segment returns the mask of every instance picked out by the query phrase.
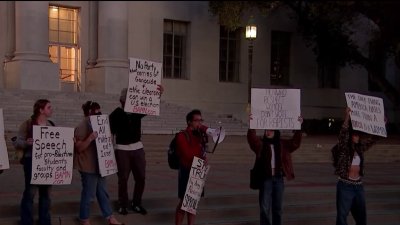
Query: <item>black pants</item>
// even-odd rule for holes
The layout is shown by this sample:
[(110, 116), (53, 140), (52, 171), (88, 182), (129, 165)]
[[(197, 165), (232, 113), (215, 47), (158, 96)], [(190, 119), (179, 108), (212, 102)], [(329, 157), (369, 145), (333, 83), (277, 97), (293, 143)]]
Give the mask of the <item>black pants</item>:
[(144, 191), (145, 183), (145, 170), (146, 166), (145, 153), (143, 149), (127, 151), (123, 150), (116, 150), (115, 154), (117, 163), (118, 171), (118, 193), (119, 203), (121, 207), (128, 207), (129, 203), (128, 186), (128, 181), (131, 171), (135, 182), (132, 201), (134, 205), (141, 205), (142, 196)]

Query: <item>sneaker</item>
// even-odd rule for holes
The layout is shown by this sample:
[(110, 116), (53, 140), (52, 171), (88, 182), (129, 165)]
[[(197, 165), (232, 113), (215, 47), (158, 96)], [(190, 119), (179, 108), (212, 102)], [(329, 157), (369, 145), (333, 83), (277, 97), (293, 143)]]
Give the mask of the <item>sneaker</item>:
[(125, 207), (121, 207), (118, 209), (118, 213), (122, 215), (127, 215), (128, 213), (128, 209)]
[(124, 223), (119, 222), (112, 214), (107, 220), (109, 225), (124, 225)]
[(146, 208), (145, 210), (142, 206), (136, 205), (132, 205), (133, 211), (137, 213), (139, 213), (143, 215), (146, 215), (147, 213)]

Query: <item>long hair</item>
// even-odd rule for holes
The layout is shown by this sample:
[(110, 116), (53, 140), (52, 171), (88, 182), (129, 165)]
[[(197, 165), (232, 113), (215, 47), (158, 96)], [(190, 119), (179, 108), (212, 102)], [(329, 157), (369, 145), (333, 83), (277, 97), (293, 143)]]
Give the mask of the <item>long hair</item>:
[(40, 114), (40, 110), (45, 108), (45, 107), (49, 102), (50, 104), (50, 101), (46, 99), (40, 99), (36, 101), (33, 107), (33, 115), (31, 116), (32, 120), (36, 120), (38, 118)]
[[(350, 123), (348, 128), (349, 134), (349, 140), (347, 141), (349, 149), (351, 149), (351, 151), (354, 151), (354, 147), (357, 146), (361, 145), (360, 142), (361, 142), (361, 138), (362, 132), (358, 130), (355, 130), (352, 125), (350, 121)], [(353, 135), (358, 135), (359, 137), (359, 142), (357, 143), (353, 143), (352, 138)]]
[(274, 134), (273, 138), (268, 138), (266, 135), (266, 131), (264, 131), (263, 140), (263, 142), (265, 142), (269, 144), (275, 144), (273, 145), (280, 143), (280, 137), (281, 135), (279, 130), (274, 130)]
[[(274, 130), (274, 135), (272, 138), (268, 138), (266, 135), (266, 133), (264, 130), (264, 134), (262, 140), (263, 145), (262, 154), (263, 157), (266, 157), (266, 150), (270, 144), (274, 146), (275, 151), (279, 152), (281, 151), (280, 138), (281, 134), (279, 130)], [(276, 156), (274, 157), (280, 158), (280, 154), (276, 154)]]
[(100, 109), (100, 105), (96, 102), (92, 101), (88, 101), (82, 105), (82, 109), (84, 113), (85, 117), (90, 115), (90, 112), (94, 111), (98, 109)]

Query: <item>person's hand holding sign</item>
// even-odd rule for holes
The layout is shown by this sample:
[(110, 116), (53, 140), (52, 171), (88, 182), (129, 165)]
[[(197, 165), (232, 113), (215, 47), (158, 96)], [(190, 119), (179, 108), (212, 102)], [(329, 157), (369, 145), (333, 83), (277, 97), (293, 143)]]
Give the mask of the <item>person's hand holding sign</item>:
[(298, 117), (298, 121), (300, 122), (301, 125), (303, 122), (303, 117), (301, 115)]
[(91, 133), (88, 137), (88, 138), (90, 142), (94, 140), (98, 137), (98, 133), (95, 131)]
[(160, 84), (158, 85), (157, 86), (157, 90), (160, 91), (160, 98), (161, 96), (164, 91), (164, 89), (162, 85)]

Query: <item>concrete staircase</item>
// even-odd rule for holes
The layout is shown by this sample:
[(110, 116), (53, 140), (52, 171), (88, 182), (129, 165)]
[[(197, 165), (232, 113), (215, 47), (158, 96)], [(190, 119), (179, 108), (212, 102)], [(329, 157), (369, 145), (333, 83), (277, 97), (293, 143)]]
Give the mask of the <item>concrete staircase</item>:
[[(249, 171), (254, 161), (254, 154), (249, 150), (245, 136), (228, 136), (218, 147), (214, 154), (209, 154), (210, 172), (207, 178), (205, 196), (200, 202), (196, 219), (196, 225), (258, 225), (258, 192), (253, 190), (249, 189)], [(292, 154), (294, 163), (296, 179), (286, 183), (284, 198), (284, 208), (283, 225), (311, 225), (334, 224), (336, 212), (335, 203), (335, 189), (336, 181), (331, 164), (329, 150), (335, 142), (336, 136), (304, 136), (301, 148)], [(400, 177), (397, 173), (400, 169), (400, 138), (389, 138), (380, 142), (367, 153), (366, 174), (364, 179), (367, 203), (368, 225), (400, 225)], [(145, 216), (131, 213), (126, 216), (115, 215), (128, 225), (170, 225), (174, 223), (174, 213), (177, 202), (177, 172), (168, 168), (166, 156), (166, 148), (173, 135), (156, 135), (144, 134), (143, 139), (146, 153), (147, 165), (147, 173), (146, 186), (143, 203), (149, 213)], [(10, 169), (0, 175), (1, 182), (0, 189), (0, 225), (17, 225), (19, 218), (19, 203), (23, 189), (23, 174), (21, 164), (12, 164)], [(74, 225), (78, 224), (76, 220), (79, 210), (79, 200), (81, 187), (79, 174), (75, 170), (71, 185), (53, 186), (52, 193), (52, 211), (53, 225)], [(110, 175), (107, 179), (110, 198), (115, 207), (117, 196), (117, 175)], [(106, 224), (101, 215), (97, 202), (93, 202), (91, 213), (91, 221), (93, 225), (101, 225)], [(350, 225), (355, 224), (350, 215), (348, 219)], [(129, 185), (131, 190), (133, 182), (131, 176)]]
[[(31, 115), (34, 102), (40, 98), (45, 98), (51, 100), (54, 111), (52, 120), (59, 126), (73, 127), (77, 125), (82, 118), (83, 114), (81, 108), (82, 104), (89, 100), (96, 101), (101, 105), (103, 114), (110, 114), (116, 107), (120, 106), (119, 99), (119, 95), (111, 94), (82, 93), (70, 92), (38, 91), (27, 91), (25, 90), (19, 91), (0, 90), (0, 106), (3, 110), (5, 127), (6, 132), (13, 133), (17, 131), (20, 124)], [(185, 115), (192, 109), (161, 101), (160, 112), (160, 116), (146, 116), (143, 120), (142, 129), (144, 134), (172, 134), (181, 129), (186, 127)], [(207, 111), (207, 109), (202, 109), (206, 125), (212, 126), (219, 122), (223, 125), (227, 133), (234, 135), (241, 135), (245, 134), (248, 126), (235, 118), (229, 118)]]
[[(81, 107), (88, 100), (96, 101), (101, 105), (103, 114), (110, 114), (115, 108), (120, 106), (119, 99), (119, 95), (115, 94), (82, 93), (70, 92), (40, 91), (30, 91), (24, 90), (18, 91), (4, 90), (0, 90), (0, 107), (3, 111), (6, 141), (8, 148), (12, 150), (11, 141), (11, 137), (15, 136), (21, 123), (32, 115), (33, 105), (36, 100), (42, 98), (48, 99), (51, 101), (54, 111), (52, 119), (57, 126), (68, 127), (74, 127), (81, 121), (83, 114)], [(186, 128), (186, 122), (185, 120), (186, 114), (192, 109), (161, 101), (160, 116), (147, 116), (142, 119), (142, 134), (173, 134), (182, 129)], [(248, 126), (235, 118), (229, 118), (210, 112), (204, 109), (203, 116), (205, 120), (205, 124), (211, 127), (216, 126), (219, 121), (229, 135), (245, 135)], [(13, 158), (13, 154), (9, 157)]]

